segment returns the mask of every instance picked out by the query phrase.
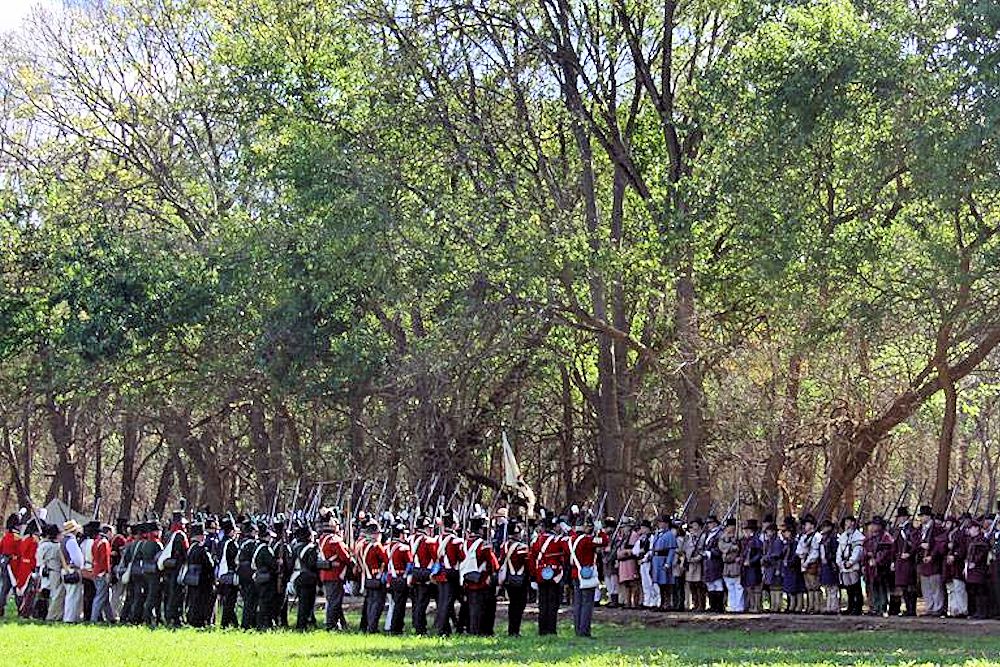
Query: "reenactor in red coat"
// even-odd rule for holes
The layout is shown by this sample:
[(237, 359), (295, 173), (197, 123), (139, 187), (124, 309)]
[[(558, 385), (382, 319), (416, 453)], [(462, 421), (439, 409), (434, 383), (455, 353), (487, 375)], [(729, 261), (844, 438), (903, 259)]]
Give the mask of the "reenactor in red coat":
[(904, 507), (899, 507), (894, 523), (893, 536), (894, 540), (893, 557), (893, 592), (890, 598), (888, 615), (892, 616), (900, 615), (902, 603), (906, 606), (905, 616), (916, 616), (917, 592), (916, 549), (919, 544), (920, 530), (912, 525), (910, 512)]
[(539, 636), (555, 635), (557, 631), (558, 610), (561, 602), (561, 586), (569, 558), (569, 545), (565, 537), (557, 533), (553, 517), (545, 517), (542, 524), (543, 530), (531, 546), (529, 562), (538, 590), (538, 601), (539, 611), (538, 616)]
[(386, 602), (386, 587), (385, 576), (388, 563), (388, 554), (381, 542), (381, 530), (377, 521), (369, 521), (365, 529), (365, 536), (358, 541), (359, 562), (364, 593), (364, 605), (361, 628), (362, 632), (377, 633), (383, 608)]
[(438, 539), (431, 534), (433, 524), (430, 518), (425, 516), (417, 519), (415, 525), (416, 529), (410, 541), (413, 558), (413, 564), (409, 581), (412, 601), (412, 624), (416, 634), (424, 636), (427, 632), (427, 610), (434, 591), (432, 576), (440, 566), (438, 564)]
[(493, 626), (491, 619), (495, 617), (495, 610), (492, 614), (490, 607), (496, 603), (494, 591), (494, 578), (499, 569), (499, 564), (490, 542), (485, 536), (486, 522), (485, 517), (476, 517), (469, 520), (469, 531), (465, 542), (466, 556), (461, 569), (462, 583), (466, 596), (468, 608), (468, 631), (470, 635), (487, 636), (493, 635)]
[(413, 551), (406, 535), (407, 528), (403, 522), (396, 522), (391, 529), (392, 538), (389, 544), (387, 552), (387, 586), (392, 599), (389, 634), (401, 635), (404, 629), (406, 605), (410, 590), (408, 582), (413, 564)]
[(457, 623), (454, 606), (461, 593), (461, 586), (458, 569), (465, 557), (465, 542), (455, 533), (459, 523), (450, 515), (442, 519), (442, 534), (438, 542), (438, 561), (439, 571), (432, 576), (438, 587), (437, 610), (435, 621), (436, 635), (445, 636), (451, 635), (453, 619)]
[(611, 539), (603, 532), (601, 523), (594, 521), (592, 517), (581, 516), (574, 523), (576, 524), (568, 539), (568, 550), (570, 561), (573, 595), (574, 628), (577, 636), (590, 637), (592, 616), (595, 603), (595, 592), (599, 587), (597, 564), (598, 551), (608, 546)]
[(347, 630), (347, 625), (343, 610), (344, 586), (350, 562), (350, 554), (341, 534), (341, 527), (338, 519), (330, 518), (324, 532), (319, 541), (319, 560), (320, 580), (322, 584), (326, 603), (325, 626), (326, 630)]

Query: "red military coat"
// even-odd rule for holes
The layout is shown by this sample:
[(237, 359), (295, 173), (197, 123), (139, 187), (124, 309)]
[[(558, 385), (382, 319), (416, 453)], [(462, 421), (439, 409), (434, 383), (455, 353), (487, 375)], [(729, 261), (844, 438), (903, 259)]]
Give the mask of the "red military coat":
[(384, 546), (379, 542), (372, 540), (364, 540), (364, 545), (360, 552), (362, 575), (362, 580), (376, 579), (380, 579), (388, 564), (388, 554)]
[(438, 560), (441, 565), (442, 569), (434, 578), (435, 582), (442, 583), (447, 581), (448, 571), (456, 572), (465, 556), (465, 541), (453, 533), (446, 533), (440, 537), (438, 544)]
[(319, 570), (320, 580), (324, 582), (331, 581), (340, 581), (345, 580), (350, 558), (346, 544), (341, 536), (329, 532), (321, 537), (318, 544), (319, 552), (325, 560), (331, 563), (331, 568)]
[(35, 569), (37, 564), (36, 559), (39, 540), (35, 535), (29, 535), (19, 540), (18, 545), (18, 552), (16, 557), (11, 563), (11, 571), (15, 579), (15, 585), (18, 590), (23, 590), (28, 582), (30, 576)]
[(417, 533), (412, 539), (413, 561), (415, 568), (422, 569), (430, 569), (438, 560), (438, 553), (439, 543), (438, 538), (421, 533)]
[(400, 539), (393, 539), (390, 544), (387, 553), (387, 567), (390, 583), (394, 578), (406, 576), (408, 567), (413, 561), (413, 554), (411, 546), (405, 541)]
[[(529, 561), (532, 575), (538, 583), (558, 583), (562, 580), (569, 558), (569, 545), (566, 539), (553, 533), (546, 532), (539, 535), (531, 546)], [(547, 582), (542, 575), (546, 567), (553, 569), (554, 578)]]
[(578, 567), (596, 567), (597, 550), (610, 542), (607, 534), (602, 531), (594, 535), (583, 533), (571, 533), (568, 546), (568, 552), (570, 556), (571, 576), (575, 579), (580, 577)]

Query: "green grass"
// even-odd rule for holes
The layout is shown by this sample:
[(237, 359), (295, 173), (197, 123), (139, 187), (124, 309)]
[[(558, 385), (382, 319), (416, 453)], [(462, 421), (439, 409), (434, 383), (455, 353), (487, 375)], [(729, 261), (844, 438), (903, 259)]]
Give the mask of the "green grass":
[(602, 625), (595, 628), (596, 640), (573, 638), (567, 623), (557, 638), (540, 638), (529, 635), (518, 639), (457, 637), (449, 639), (373, 636), (346, 634), (276, 632), (260, 634), (235, 631), (157, 630), (129, 627), (97, 627), (17, 622), (0, 624), (0, 666), (77, 667), (112, 665), (180, 665), (187, 667), (242, 665), (334, 665), (374, 667), (378, 665), (480, 665), (485, 666), (544, 665), (725, 665), (748, 664), (771, 665), (847, 665), (1000, 664), (1000, 637), (967, 637), (934, 633), (873, 631), (845, 633), (816, 632), (806, 633), (715, 631)]

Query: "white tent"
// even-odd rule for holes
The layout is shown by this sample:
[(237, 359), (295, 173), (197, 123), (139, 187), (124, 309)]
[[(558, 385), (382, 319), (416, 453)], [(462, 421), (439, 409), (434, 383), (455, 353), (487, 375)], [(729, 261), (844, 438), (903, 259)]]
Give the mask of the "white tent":
[(61, 527), (63, 523), (71, 519), (82, 525), (90, 521), (90, 517), (72, 510), (69, 505), (56, 497), (48, 503), (44, 509), (44, 519), (47, 523), (59, 525)]

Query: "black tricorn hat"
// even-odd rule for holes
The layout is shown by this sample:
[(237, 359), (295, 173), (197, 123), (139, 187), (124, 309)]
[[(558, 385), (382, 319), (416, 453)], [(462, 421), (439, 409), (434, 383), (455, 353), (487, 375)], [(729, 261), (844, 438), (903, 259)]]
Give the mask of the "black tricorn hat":
[(759, 530), (759, 525), (757, 519), (749, 519), (745, 522), (744, 529), (755, 531)]
[(902, 506), (898, 508), (897, 507), (896, 518), (909, 518), (911, 515), (907, 507), (906, 506)]
[(933, 517), (933, 510), (931, 506), (927, 505), (921, 505), (918, 512), (918, 516), (922, 516)]
[(205, 525), (199, 522), (195, 522), (188, 525), (188, 532), (189, 536), (193, 537), (205, 534)]
[(737, 526), (737, 520), (733, 517), (731, 517), (727, 519), (725, 523), (726, 527), (728, 527), (732, 526), (733, 527)]
[(881, 527), (885, 527), (885, 521), (882, 516), (875, 515), (877, 516), (873, 516), (870, 523)]

